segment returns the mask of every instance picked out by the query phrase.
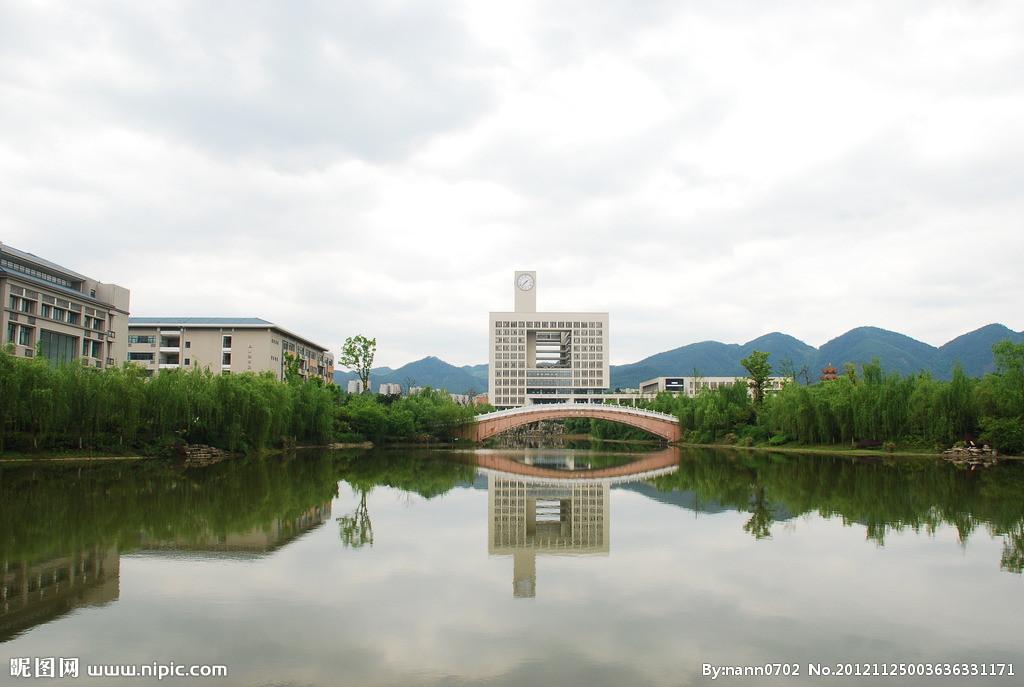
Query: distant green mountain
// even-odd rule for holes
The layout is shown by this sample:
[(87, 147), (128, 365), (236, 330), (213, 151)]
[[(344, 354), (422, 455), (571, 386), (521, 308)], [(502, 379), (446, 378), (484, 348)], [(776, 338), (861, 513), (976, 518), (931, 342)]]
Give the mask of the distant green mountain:
[(885, 370), (906, 375), (928, 370), (938, 378), (949, 379), (956, 364), (961, 364), (969, 376), (981, 376), (995, 369), (992, 347), (997, 342), (1008, 339), (1017, 343), (1024, 342), (1024, 333), (1014, 331), (1001, 324), (991, 324), (958, 337), (938, 348), (899, 333), (875, 327), (861, 327), (851, 330), (816, 349), (788, 335), (777, 333), (768, 334), (741, 345), (710, 341), (692, 344), (652, 356), (633, 364), (611, 367), (612, 388), (635, 388), (644, 380), (660, 376), (691, 375), (695, 369), (704, 376), (725, 376), (746, 374), (739, 361), (753, 350), (769, 351), (771, 363), (777, 374), (788, 361), (796, 372), (807, 365), (809, 380), (815, 381), (824, 367), (831, 364), (841, 369), (846, 362), (860, 366), (877, 358)]
[(702, 376), (729, 376), (746, 374), (739, 360), (748, 356), (751, 351), (758, 350), (770, 353), (770, 361), (777, 370), (787, 360), (798, 370), (805, 365), (812, 366), (818, 350), (789, 335), (774, 332), (757, 338), (744, 344), (726, 344), (715, 341), (706, 341), (688, 345), (648, 357), (636, 363), (611, 367), (611, 382), (613, 388), (637, 388), (642, 381), (660, 376), (690, 376), (696, 371)]
[(460, 368), (478, 380), (481, 385), (481, 390), (486, 390), (488, 382), (488, 364), (479, 364), (477, 365), (467, 365)]
[[(932, 362), (938, 352), (937, 348), (898, 333), (874, 327), (858, 327), (825, 343), (817, 352), (815, 368), (820, 369), (831, 363), (838, 368), (848, 362), (863, 364), (877, 357), (885, 370), (905, 374), (911, 374), (924, 370), (932, 370)], [(947, 373), (941, 376), (951, 375), (952, 366)]]
[[(777, 332), (769, 333), (741, 345), (707, 341), (687, 345), (650, 356), (635, 363), (611, 367), (611, 388), (637, 388), (642, 381), (660, 376), (688, 376), (696, 372), (705, 376), (729, 376), (746, 374), (739, 361), (754, 350), (767, 351), (774, 369), (778, 374), (788, 362), (796, 372), (805, 367), (812, 382), (818, 379), (821, 369), (830, 363), (841, 369), (847, 362), (862, 365), (877, 358), (885, 370), (906, 375), (928, 370), (942, 380), (950, 378), (955, 365), (960, 363), (969, 376), (981, 376), (994, 370), (993, 344), (1003, 340), (1024, 343), (1024, 332), (1016, 332), (1001, 324), (990, 324), (956, 338), (937, 348), (899, 333), (875, 327), (859, 327), (829, 341), (817, 349), (789, 335)], [(445, 389), (453, 393), (464, 393), (468, 390), (483, 392), (487, 390), (488, 365), (484, 364), (456, 367), (431, 356), (394, 370), (384, 367), (372, 370), (371, 381), (375, 391), (380, 383), (399, 383), (405, 388), (411, 379), (417, 385)], [(355, 377), (353, 373), (335, 372), (335, 381), (342, 386)]]
[[(370, 383), (373, 391), (377, 391), (381, 383), (393, 383), (401, 385), (404, 392), (411, 386), (430, 387), (460, 394), (471, 391), (479, 394), (487, 390), (486, 365), (478, 366), (484, 368), (482, 380), (464, 368), (456, 367), (434, 356), (429, 356), (394, 369), (388, 367), (372, 368), (370, 378)], [(335, 383), (345, 388), (349, 380), (358, 379), (354, 372), (338, 371), (334, 375)]]
[(1000, 341), (1009, 340), (1015, 343), (1024, 343), (1024, 332), (1016, 332), (1001, 324), (990, 324), (956, 338), (940, 347), (932, 363), (932, 370), (936, 375), (948, 379), (955, 364), (959, 362), (969, 376), (981, 376), (994, 371), (995, 367), (992, 352), (992, 346)]

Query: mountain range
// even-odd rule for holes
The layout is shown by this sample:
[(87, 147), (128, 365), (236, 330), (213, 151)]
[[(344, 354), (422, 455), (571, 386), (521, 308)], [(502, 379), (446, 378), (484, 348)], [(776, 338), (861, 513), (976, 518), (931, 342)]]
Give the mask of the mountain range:
[[(739, 361), (755, 350), (768, 352), (776, 374), (787, 362), (797, 372), (806, 367), (809, 380), (816, 380), (822, 368), (829, 364), (841, 369), (844, 363), (863, 364), (877, 358), (885, 370), (906, 375), (926, 370), (942, 380), (950, 378), (955, 365), (960, 363), (969, 376), (981, 376), (994, 370), (993, 344), (1003, 340), (1024, 343), (1024, 332), (1016, 332), (1001, 324), (990, 324), (955, 338), (937, 348), (899, 333), (874, 327), (857, 327), (816, 348), (784, 333), (772, 332), (742, 344), (727, 344), (715, 341), (694, 343), (650, 356), (634, 363), (611, 367), (611, 387), (616, 388), (636, 388), (642, 381), (660, 376), (689, 376), (695, 371), (704, 376), (729, 376), (746, 374)], [(374, 388), (381, 383), (399, 383), (405, 388), (410, 384), (445, 389), (453, 393), (486, 392), (488, 366), (484, 364), (456, 367), (432, 355), (395, 369), (383, 367), (371, 370), (371, 382)], [(356, 375), (350, 372), (335, 372), (335, 382), (343, 386)]]
[[(470, 366), (456, 367), (434, 356), (429, 356), (394, 369), (387, 367), (371, 368), (370, 384), (375, 391), (380, 384), (389, 383), (400, 384), (405, 391), (411, 386), (430, 387), (460, 394), (469, 392), (484, 393), (487, 389), (488, 364)], [(345, 389), (349, 380), (353, 380), (358, 378), (354, 372), (336, 371), (334, 375), (335, 383)]]

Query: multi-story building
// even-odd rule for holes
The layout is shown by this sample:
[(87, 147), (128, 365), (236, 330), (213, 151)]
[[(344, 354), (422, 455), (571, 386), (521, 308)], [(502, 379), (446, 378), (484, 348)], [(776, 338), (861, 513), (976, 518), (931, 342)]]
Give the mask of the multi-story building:
[(281, 380), (285, 376), (287, 353), (296, 356), (299, 362), (299, 372), (305, 378), (319, 378), (328, 383), (333, 383), (334, 359), (329, 350), (270, 322), (259, 318), (197, 317), (130, 317), (126, 360), (143, 367), (152, 374), (160, 370), (187, 367), (206, 367), (215, 373), (272, 372)]
[(351, 394), (361, 394), (363, 391), (363, 384), (362, 380), (358, 379), (348, 380), (347, 388), (347, 392)]
[[(732, 385), (738, 381), (746, 381), (748, 377), (738, 376), (721, 376), (709, 377), (681, 376), (679, 377), (658, 377), (641, 383), (640, 390), (641, 396), (650, 398), (655, 396), (659, 393), (667, 392), (675, 395), (684, 394), (689, 397), (694, 397), (704, 390), (716, 390), (723, 387)], [(789, 380), (785, 377), (776, 376), (768, 379), (765, 392), (772, 393), (779, 391)], [(753, 396), (753, 390), (748, 388), (748, 394)]]
[(588, 402), (588, 395), (599, 394), (609, 386), (609, 316), (607, 312), (538, 312), (536, 308), (536, 271), (516, 271), (513, 284), (515, 296), (514, 312), (489, 312), (489, 367), (488, 392), (495, 407), (501, 409), (536, 403)]
[(35, 354), (37, 345), (41, 347), (42, 354), (55, 363), (80, 360), (88, 366), (101, 368), (120, 365), (126, 354), (130, 291), (122, 287), (97, 281), (37, 256), (0, 243), (0, 296), (3, 308), (0, 312), (0, 331), (4, 332), (4, 344), (12, 345), (17, 355), (30, 357)]
[(381, 383), (379, 386), (379, 393), (383, 395), (396, 395), (400, 396), (402, 393), (401, 385), (396, 383)]

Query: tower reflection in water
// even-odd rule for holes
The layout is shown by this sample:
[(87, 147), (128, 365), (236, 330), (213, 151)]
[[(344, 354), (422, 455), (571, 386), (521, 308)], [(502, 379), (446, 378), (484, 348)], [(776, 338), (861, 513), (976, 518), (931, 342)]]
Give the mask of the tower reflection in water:
[(536, 555), (608, 555), (610, 550), (610, 487), (615, 484), (645, 480), (678, 470), (679, 455), (677, 449), (667, 449), (623, 464), (595, 469), (587, 461), (587, 457), (573, 452), (529, 452), (525, 454), (477, 454), (478, 470), (488, 477), (488, 551), (490, 555), (511, 555), (513, 559), (513, 595), (518, 598), (533, 598), (536, 594)]

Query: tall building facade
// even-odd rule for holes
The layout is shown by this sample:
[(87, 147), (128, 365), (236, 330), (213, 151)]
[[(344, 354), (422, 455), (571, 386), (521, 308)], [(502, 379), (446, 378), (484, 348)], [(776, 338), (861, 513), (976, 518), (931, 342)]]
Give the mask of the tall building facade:
[(305, 378), (319, 378), (328, 383), (333, 383), (334, 359), (329, 350), (261, 318), (193, 317), (131, 317), (129, 321), (126, 360), (142, 367), (152, 374), (161, 370), (188, 367), (208, 368), (215, 373), (272, 372), (281, 380), (285, 375), (287, 353), (298, 357), (300, 374)]
[(539, 403), (572, 402), (587, 402), (589, 394), (601, 394), (609, 385), (609, 316), (607, 312), (538, 312), (536, 307), (537, 289), (537, 273), (532, 271), (516, 271), (514, 277), (514, 311), (489, 313), (489, 392), (493, 405), (500, 409)]
[(78, 360), (91, 367), (119, 366), (126, 356), (130, 293), (128, 289), (112, 284), (106, 284), (34, 255), (0, 243), (0, 296), (3, 308), (0, 312), (0, 330), (4, 337), (3, 343), (13, 346), (16, 355), (27, 357), (35, 355), (37, 346), (41, 346), (42, 354), (56, 364)]

